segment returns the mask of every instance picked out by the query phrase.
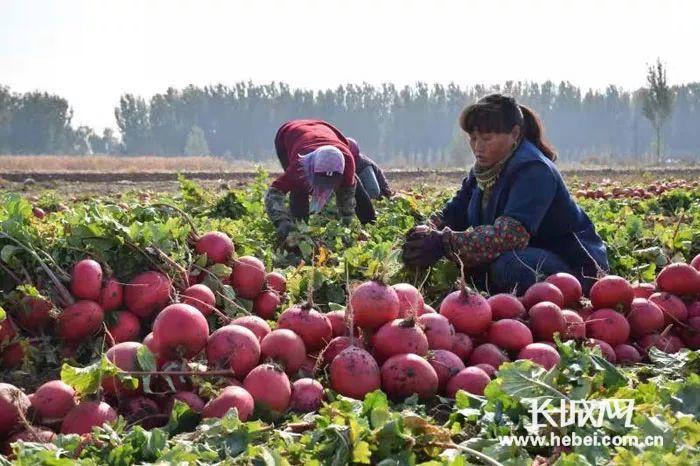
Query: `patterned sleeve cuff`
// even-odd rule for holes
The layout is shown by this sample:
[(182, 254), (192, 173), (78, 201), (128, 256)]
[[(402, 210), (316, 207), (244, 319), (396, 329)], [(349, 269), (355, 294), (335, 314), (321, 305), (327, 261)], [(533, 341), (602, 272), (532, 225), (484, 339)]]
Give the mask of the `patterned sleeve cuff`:
[(461, 232), (453, 232), (447, 237), (448, 245), (447, 250), (453, 254), (458, 254), (466, 266), (471, 267), (492, 262), (501, 254), (508, 251), (524, 249), (529, 242), (530, 236), (521, 223), (513, 218), (504, 216), (497, 218), (493, 225), (483, 225)]

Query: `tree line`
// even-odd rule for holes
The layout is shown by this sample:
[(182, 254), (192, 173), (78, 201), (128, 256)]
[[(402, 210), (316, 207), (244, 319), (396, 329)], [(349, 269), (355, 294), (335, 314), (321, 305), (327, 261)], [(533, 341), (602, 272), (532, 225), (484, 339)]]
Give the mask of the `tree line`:
[(321, 118), (329, 121), (359, 141), (361, 149), (380, 162), (416, 166), (456, 166), (464, 164), (468, 153), (464, 137), (457, 125), (457, 116), (464, 107), (491, 92), (507, 93), (534, 109), (543, 120), (549, 138), (558, 151), (562, 160), (612, 163), (623, 160), (650, 161), (650, 154), (663, 151), (665, 158), (698, 160), (700, 149), (700, 82), (667, 87), (668, 116), (660, 110), (653, 113), (653, 88), (628, 91), (612, 85), (603, 90), (583, 90), (569, 82), (508, 82), (503, 84), (467, 86), (420, 83), (411, 86), (348, 84), (325, 90), (295, 89), (284, 83), (255, 84), (251, 82), (168, 90), (146, 99), (130, 94), (123, 95), (115, 109), (115, 118), (121, 137), (108, 128), (98, 135), (91, 127), (71, 127), (72, 112), (67, 100), (59, 96), (38, 92), (18, 94), (0, 85), (0, 153), (25, 154), (74, 154), (103, 153), (119, 155), (214, 155), (264, 162), (274, 158), (273, 137), (282, 122), (296, 118)]

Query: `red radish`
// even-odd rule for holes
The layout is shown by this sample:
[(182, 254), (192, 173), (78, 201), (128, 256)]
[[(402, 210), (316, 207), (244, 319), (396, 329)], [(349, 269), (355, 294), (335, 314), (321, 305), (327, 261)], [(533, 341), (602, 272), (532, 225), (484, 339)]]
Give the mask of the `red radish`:
[(120, 308), (123, 303), (123, 285), (114, 278), (109, 278), (105, 283), (100, 292), (98, 303), (106, 312), (113, 311)]
[(493, 323), (490, 328), (488, 334), (488, 338), (489, 342), (503, 349), (513, 351), (517, 351), (533, 342), (532, 334), (529, 328), (521, 322), (513, 319), (503, 319)]
[(700, 317), (691, 317), (687, 323), (688, 328), (684, 328), (681, 333), (681, 337), (683, 342), (688, 348), (698, 350), (696, 349), (700, 349)]
[(31, 296), (25, 296), (21, 299), (18, 311), (14, 315), (18, 325), (30, 332), (37, 332), (45, 328), (51, 319), (51, 313), (53, 306), (49, 300), (42, 298)]
[(304, 413), (315, 412), (321, 405), (324, 397), (323, 386), (317, 381), (310, 378), (303, 378), (294, 382), (292, 386), (292, 393), (290, 403), (290, 409), (297, 412)]
[(426, 399), (436, 394), (438, 389), (438, 377), (436, 372), (430, 364), (423, 358), (415, 354), (398, 354), (389, 358), (381, 367), (381, 379), (382, 387), (389, 397), (393, 399), (402, 399), (416, 393), (420, 399)]
[(576, 277), (567, 273), (561, 272), (549, 276), (545, 281), (554, 285), (562, 292), (564, 300), (563, 306), (568, 306), (576, 304), (583, 296), (582, 286)]
[(92, 301), (82, 300), (70, 305), (63, 310), (58, 319), (58, 332), (62, 339), (70, 343), (76, 343), (81, 341), (102, 329), (104, 314), (102, 309), (96, 302)]
[(417, 316), (424, 307), (425, 303), (422, 295), (415, 287), (407, 283), (401, 283), (391, 286), (394, 290), (399, 298), (399, 318), (403, 318), (411, 316)]
[[(325, 365), (329, 365), (337, 355), (345, 349), (351, 346), (351, 341), (350, 337), (344, 336), (339, 336), (332, 339), (329, 343), (323, 350), (320, 356), (323, 358), (323, 362)], [(362, 349), (362, 344), (360, 340), (356, 340), (354, 344)]]
[(17, 337), (17, 329), (15, 324), (13, 320), (7, 315), (4, 320), (0, 320), (0, 343), (4, 343), (9, 342), (13, 340)]
[(619, 305), (626, 309), (629, 308), (634, 297), (634, 290), (628, 281), (621, 277), (613, 275), (607, 275), (596, 282), (592, 287), (590, 293), (590, 298), (594, 309), (609, 308), (616, 309)]
[(486, 330), (491, 323), (492, 315), (491, 309), (486, 299), (476, 293), (464, 290), (459, 290), (451, 293), (446, 296), (440, 305), (439, 312), (451, 322), (456, 332), (465, 333), (469, 335), (476, 335)]
[(104, 402), (100, 402), (84, 401), (79, 404), (68, 413), (62, 422), (61, 429), (61, 434), (87, 434), (91, 432), (93, 427), (97, 427), (116, 420), (118, 415), (111, 406)]
[(418, 313), (419, 316), (424, 314), (435, 313), (436, 313), (435, 309), (431, 306), (427, 304), (425, 304), (422, 311)]
[(221, 391), (217, 397), (211, 400), (203, 407), (202, 412), (203, 418), (222, 418), (230, 410), (236, 408), (239, 419), (244, 422), (253, 414), (255, 402), (253, 396), (244, 388), (236, 386), (228, 386)]
[(555, 333), (564, 334), (566, 327), (566, 321), (560, 308), (556, 303), (545, 301), (533, 305), (528, 312), (530, 317), (532, 332), (537, 339), (544, 340), (553, 341), (553, 336)]
[(102, 269), (99, 263), (90, 259), (84, 259), (75, 264), (71, 274), (70, 291), (77, 298), (95, 301), (99, 300), (101, 294), (103, 274)]
[(206, 353), (207, 359), (210, 365), (216, 367), (230, 368), (234, 373), (236, 378), (241, 379), (247, 375), (253, 368), (257, 366), (260, 359), (261, 351), (260, 344), (255, 334), (247, 328), (237, 325), (230, 324), (220, 328), (213, 332), (209, 337), (206, 344)]
[(127, 341), (137, 341), (141, 331), (140, 320), (135, 315), (128, 311), (119, 311), (114, 314), (115, 319), (113, 324), (109, 325), (107, 328), (114, 341), (115, 344)]
[(482, 363), (474, 366), (472, 367), (477, 367), (481, 369), (488, 374), (490, 378), (494, 378), (496, 375), (496, 369), (492, 366), (488, 364)]
[(73, 408), (77, 405), (76, 398), (76, 393), (73, 388), (60, 380), (52, 380), (41, 385), (31, 397), (31, 404), (35, 412), (42, 421), (62, 420), (68, 413)]
[(312, 355), (307, 355), (305, 360), (298, 372), (303, 375), (313, 376), (316, 371), (316, 367), (318, 359)]
[(681, 339), (672, 335), (663, 336), (655, 333), (653, 334), (646, 335), (639, 340), (639, 344), (644, 351), (648, 352), (652, 346), (662, 351), (669, 354), (678, 352), (684, 347)]
[(20, 416), (26, 416), (27, 411), (30, 406), (30, 399), (19, 389), (13, 385), (0, 382), (0, 438), (4, 437), (9, 433), (22, 425), (20, 420)]
[(666, 292), (662, 292), (660, 293), (656, 293), (649, 297), (649, 301), (657, 305), (662, 311), (664, 315), (664, 326), (671, 324), (675, 324), (679, 322), (685, 322), (688, 317), (688, 311), (684, 302), (676, 296)]
[(235, 319), (230, 323), (232, 324), (241, 326), (247, 328), (253, 332), (260, 342), (265, 336), (271, 332), (269, 324), (263, 319), (257, 316), (249, 315), (251, 316), (242, 316)]
[(632, 336), (639, 337), (660, 330), (664, 325), (664, 318), (662, 310), (654, 303), (643, 298), (635, 298), (632, 303), (630, 311), (627, 316)]
[(167, 417), (161, 413), (158, 404), (154, 401), (144, 396), (136, 396), (131, 398), (121, 399), (119, 403), (119, 412), (129, 424), (138, 424), (147, 429), (163, 426), (167, 423)]
[(491, 308), (493, 320), (508, 319), (513, 319), (523, 317), (526, 312), (525, 308), (519, 299), (515, 295), (502, 293), (503, 294), (497, 294), (491, 297), (487, 300)]
[(7, 456), (9, 460), (14, 459), (12, 450), (10, 447), (13, 443), (20, 442), (28, 442), (42, 444), (47, 449), (55, 449), (55, 446), (51, 443), (56, 439), (56, 435), (53, 431), (46, 429), (34, 427), (30, 429), (25, 429), (10, 436), (0, 450), (0, 454)]
[(286, 278), (281, 273), (272, 271), (274, 272), (267, 273), (265, 277), (265, 281), (267, 289), (274, 291), (281, 295), (286, 292)]
[(616, 354), (613, 348), (609, 344), (604, 341), (598, 339), (590, 338), (585, 341), (585, 346), (592, 348), (596, 346), (599, 348), (604, 358), (611, 363), (616, 363)]
[(700, 254), (697, 254), (692, 260), (690, 264), (692, 267), (699, 271), (700, 271)]
[(35, 217), (39, 219), (43, 219), (46, 215), (46, 213), (42, 208), (38, 207), (33, 207), (32, 212)]
[(565, 329), (561, 336), (563, 340), (580, 339), (585, 339), (586, 335), (586, 325), (583, 318), (577, 313), (571, 310), (566, 309), (561, 311), (566, 323)]
[[(108, 350), (105, 355), (107, 359), (120, 369), (124, 371), (131, 371), (138, 370), (137, 351), (144, 345), (136, 342), (123, 342), (115, 345)], [(133, 390), (125, 388), (123, 384), (115, 377), (110, 376), (102, 379), (102, 386), (106, 393), (110, 395), (117, 395), (132, 394), (140, 392), (140, 389)]]
[(688, 315), (688, 319), (695, 317), (700, 317), (700, 300), (691, 302), (687, 307)]
[(184, 289), (182, 303), (190, 305), (197, 309), (206, 317), (212, 314), (216, 303), (216, 298), (212, 290), (204, 284), (196, 284)]
[(291, 386), (287, 375), (282, 371), (270, 364), (263, 364), (258, 366), (248, 373), (243, 382), (245, 388), (252, 396), (256, 404), (276, 412), (284, 412), (289, 406), (291, 395)]
[(458, 391), (463, 390), (474, 395), (483, 396), (486, 386), (490, 383), (491, 379), (487, 373), (479, 367), (471, 366), (462, 370), (451, 378), (448, 382), (446, 388), (446, 394), (451, 398), (455, 398)]
[(526, 291), (522, 298), (522, 303), (527, 310), (528, 310), (538, 303), (549, 302), (556, 304), (560, 308), (564, 306), (564, 296), (561, 290), (553, 284), (546, 282), (539, 282), (530, 286)]
[(181, 401), (181, 402), (186, 404), (190, 409), (196, 412), (201, 413), (205, 405), (205, 404), (202, 400), (197, 394), (190, 391), (179, 391), (174, 394), (168, 401), (164, 410), (164, 413), (168, 414), (172, 412), (175, 400)]
[(635, 364), (641, 362), (641, 356), (635, 347), (628, 344), (617, 345), (614, 349), (617, 363), (622, 365), (629, 364)]
[(510, 360), (505, 353), (496, 346), (490, 343), (484, 343), (484, 344), (477, 346), (472, 352), (469, 359), (469, 365), (475, 365), (483, 363), (488, 364), (497, 369), (498, 369), (501, 364)]
[(266, 273), (264, 264), (257, 258), (250, 256), (241, 256), (234, 264), (232, 273), (230, 277), (230, 282), (237, 296), (242, 298), (251, 300), (257, 297), (262, 291), (264, 286)]
[(427, 313), (418, 317), (418, 324), (422, 327), (428, 342), (429, 349), (438, 349), (451, 350), (453, 346), (454, 330), (448, 319), (441, 314), (433, 313)]
[(411, 353), (423, 356), (427, 355), (429, 346), (427, 337), (421, 328), (417, 325), (413, 319), (396, 319), (393, 321), (385, 324), (374, 333), (371, 339), (375, 357), (380, 364), (392, 356), (399, 354)]
[(457, 355), (464, 361), (468, 360), (473, 350), (474, 346), (473, 342), (471, 337), (465, 334), (461, 333), (455, 333), (453, 340), (453, 345), (451, 351)]
[(124, 303), (129, 311), (141, 318), (149, 317), (155, 312), (159, 311), (170, 302), (170, 291), (171, 283), (169, 278), (159, 272), (153, 271), (147, 271), (136, 276), (124, 287)]
[(578, 309), (577, 312), (579, 315), (584, 321), (588, 319), (588, 318), (594, 311), (593, 307), (592, 306), (590, 302)]
[(586, 334), (590, 337), (604, 341), (614, 347), (627, 341), (630, 335), (630, 325), (623, 315), (612, 309), (599, 309), (590, 315), (586, 323)]
[(264, 337), (260, 344), (260, 353), (263, 360), (268, 358), (280, 363), (284, 367), (286, 374), (294, 374), (302, 365), (306, 357), (306, 349), (303, 341), (301, 337), (291, 330), (282, 328), (278, 328)]
[(195, 308), (186, 304), (179, 303), (169, 305), (159, 313), (153, 323), (153, 332), (154, 338), (158, 343), (159, 355), (163, 357), (175, 357), (179, 355), (185, 358), (191, 358), (198, 354), (206, 345), (209, 332), (208, 324), (206, 318)]
[(293, 331), (300, 336), (303, 340), (307, 350), (312, 352), (323, 348), (332, 338), (332, 329), (331, 324), (326, 316), (307, 304), (293, 306), (284, 311), (280, 316), (278, 320), (278, 328), (286, 328)]
[(229, 236), (224, 233), (216, 231), (204, 233), (196, 242), (195, 251), (199, 254), (206, 254), (208, 263), (212, 264), (223, 263), (228, 263), (234, 252), (234, 245)]
[(647, 299), (656, 292), (656, 285), (649, 283), (640, 283), (633, 285), (634, 298), (643, 298)]
[(345, 336), (346, 332), (345, 311), (339, 310), (337, 311), (332, 311), (325, 314), (331, 324), (332, 332), (332, 337)]
[(659, 289), (676, 295), (691, 295), (700, 294), (700, 272), (686, 263), (674, 263), (664, 267), (657, 277), (656, 281)]
[(21, 341), (18, 341), (14, 343), (9, 345), (0, 351), (0, 367), (2, 367), (10, 369), (18, 367), (21, 365), (25, 357), (25, 351)]
[(151, 331), (143, 340), (142, 344), (147, 347), (152, 354), (156, 356), (158, 356), (158, 347), (153, 337), (153, 333)]
[(350, 297), (350, 304), (353, 310), (354, 324), (362, 328), (378, 328), (386, 323), (398, 318), (400, 307), (399, 297), (394, 289), (382, 283), (375, 281), (368, 281), (355, 288)]
[(264, 290), (253, 300), (253, 312), (261, 318), (270, 320), (274, 318), (276, 310), (278, 309), (281, 303), (281, 299), (277, 292), (272, 290)]
[[(178, 391), (190, 391), (193, 389), (193, 385), (191, 377), (182, 375), (160, 375), (153, 379), (151, 383), (156, 387), (155, 391), (158, 392), (168, 391), (171, 385), (167, 383), (168, 378), (172, 383), (173, 388)], [(175, 372), (179, 372), (188, 370), (186, 363), (181, 360), (170, 361), (166, 360), (161, 362), (159, 358), (158, 364), (160, 371), (168, 373)]]
[(375, 359), (366, 351), (355, 346), (351, 346), (338, 354), (332, 361), (330, 365), (330, 378), (331, 386), (334, 390), (342, 395), (352, 398), (362, 400), (366, 394), (380, 388), (381, 381), (380, 374), (380, 370)]
[(531, 343), (520, 350), (518, 354), (518, 359), (525, 359), (530, 360), (542, 366), (546, 369), (549, 370), (558, 364), (560, 360), (560, 356), (557, 350), (546, 344), (540, 343)]
[(455, 354), (448, 350), (438, 349), (430, 352), (427, 359), (428, 361), (435, 371), (438, 377), (438, 390), (441, 394), (444, 392), (447, 382), (456, 374), (460, 371), (465, 368), (465, 366), (461, 359)]

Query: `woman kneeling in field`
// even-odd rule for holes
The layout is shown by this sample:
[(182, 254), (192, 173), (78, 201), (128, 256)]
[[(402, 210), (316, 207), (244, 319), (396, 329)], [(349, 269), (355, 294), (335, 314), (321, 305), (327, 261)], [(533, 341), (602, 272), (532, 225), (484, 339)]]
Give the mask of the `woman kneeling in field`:
[(410, 266), (428, 267), (445, 256), (454, 260), (461, 259), (467, 273), (478, 287), (494, 292), (523, 291), (537, 281), (538, 274), (545, 276), (560, 272), (569, 273), (577, 277), (587, 292), (600, 269), (608, 270), (607, 252), (590, 219), (574, 201), (554, 163), (557, 155), (544, 138), (542, 124), (532, 110), (516, 103), (513, 98), (494, 93), (483, 98), (463, 111), (459, 119), (460, 126), (468, 135), (470, 147), (476, 159), (475, 164), (459, 190), (440, 213), (432, 214), (429, 225), (417, 226), (408, 232), (403, 254), (404, 262)]

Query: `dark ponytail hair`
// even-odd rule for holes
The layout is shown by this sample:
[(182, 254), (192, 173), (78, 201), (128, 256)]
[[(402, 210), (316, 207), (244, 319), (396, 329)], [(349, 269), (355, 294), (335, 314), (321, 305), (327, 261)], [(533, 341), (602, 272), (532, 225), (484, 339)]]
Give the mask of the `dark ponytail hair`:
[(459, 118), (460, 127), (467, 133), (477, 130), (483, 132), (509, 133), (515, 125), (521, 128), (521, 137), (530, 141), (548, 158), (553, 161), (557, 158), (554, 148), (544, 137), (544, 128), (542, 122), (533, 110), (526, 106), (517, 104), (514, 98), (500, 94), (491, 94), (482, 98), (475, 103), (467, 107), (461, 114)]

